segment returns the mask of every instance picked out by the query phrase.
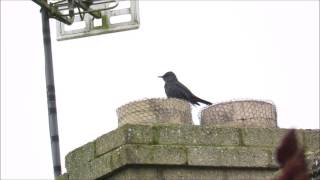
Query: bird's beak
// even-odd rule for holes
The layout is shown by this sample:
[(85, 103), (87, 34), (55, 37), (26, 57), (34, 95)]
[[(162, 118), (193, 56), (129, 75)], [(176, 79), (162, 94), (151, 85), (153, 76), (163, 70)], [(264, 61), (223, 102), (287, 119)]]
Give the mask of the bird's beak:
[(163, 78), (163, 76), (158, 76), (158, 78)]

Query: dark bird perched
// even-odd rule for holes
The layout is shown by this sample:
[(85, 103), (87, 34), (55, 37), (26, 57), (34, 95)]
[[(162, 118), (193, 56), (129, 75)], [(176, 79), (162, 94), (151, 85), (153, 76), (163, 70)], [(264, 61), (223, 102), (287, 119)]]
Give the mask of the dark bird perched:
[(191, 104), (196, 105), (194, 104), (199, 105), (199, 103), (197, 102), (203, 103), (207, 105), (211, 105), (212, 103), (199, 98), (193, 94), (190, 90), (181, 83), (178, 80), (176, 76), (172, 71), (166, 73), (162, 76), (159, 76), (159, 78), (162, 78), (165, 82), (165, 86), (164, 86), (166, 94), (168, 98), (176, 98), (183, 99), (190, 102)]

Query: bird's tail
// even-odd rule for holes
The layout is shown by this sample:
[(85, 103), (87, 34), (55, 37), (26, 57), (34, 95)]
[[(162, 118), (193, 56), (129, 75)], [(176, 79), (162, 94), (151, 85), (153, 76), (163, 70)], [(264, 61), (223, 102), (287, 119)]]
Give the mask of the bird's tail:
[(207, 105), (212, 105), (212, 103), (210, 102), (197, 97), (194, 98), (195, 102), (199, 102)]

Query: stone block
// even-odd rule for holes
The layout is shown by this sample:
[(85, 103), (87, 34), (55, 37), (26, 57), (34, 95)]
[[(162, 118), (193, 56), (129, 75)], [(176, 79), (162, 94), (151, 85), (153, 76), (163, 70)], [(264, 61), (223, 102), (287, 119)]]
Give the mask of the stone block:
[(130, 126), (126, 126), (126, 143), (129, 144), (152, 144), (154, 140), (153, 126), (148, 126), (138, 125), (140, 126), (134, 125), (128, 125)]
[[(284, 129), (266, 128), (243, 128), (241, 129), (243, 145), (246, 146), (266, 147), (276, 148), (276, 147), (280, 145), (282, 139), (286, 134), (288, 131), (288, 129)], [(299, 131), (296, 132), (296, 133), (298, 140), (300, 144), (303, 142), (303, 134)]]
[(112, 150), (126, 143), (126, 130), (125, 130), (127, 126), (126, 127), (122, 127), (112, 131), (96, 139), (96, 156), (99, 156)]
[(167, 144), (198, 145), (202, 145), (225, 146), (235, 146), (240, 145), (239, 137), (239, 133), (238, 129), (234, 128), (217, 128), (213, 127), (191, 126), (163, 126), (157, 128), (158, 138), (158, 144)]
[(279, 168), (279, 165), (276, 159), (276, 149), (272, 149), (271, 152), (272, 150), (270, 160), (270, 166), (269, 164), (270, 167)]
[(225, 173), (225, 179), (230, 180), (270, 180), (274, 179), (274, 174), (275, 170), (269, 169), (263, 169), (265, 170), (259, 169), (232, 169), (230, 170), (226, 170)]
[(118, 148), (97, 158), (90, 162), (90, 179), (94, 179), (102, 177), (127, 164), (126, 155), (124, 148), (122, 146)]
[(308, 165), (308, 168), (310, 171), (311, 180), (319, 180), (320, 178), (320, 148), (318, 151), (311, 154), (310, 154), (306, 157)]
[(102, 177), (108, 174), (121, 167), (128, 165), (162, 165), (160, 164), (167, 165), (177, 165), (186, 164), (187, 160), (186, 153), (186, 149), (182, 147), (176, 146), (147, 145), (139, 145), (127, 144), (120, 147), (95, 159), (90, 162), (90, 172), (89, 179), (94, 179)]
[(127, 124), (118, 129), (111, 132), (100, 137), (96, 140), (96, 155), (98, 156), (108, 152), (113, 149), (125, 144), (151, 144), (153, 141), (153, 135), (152, 128), (151, 126), (139, 125), (133, 125)]
[(65, 173), (61, 175), (56, 178), (56, 180), (69, 180), (69, 174), (67, 173)]
[(223, 170), (217, 168), (201, 167), (194, 167), (181, 166), (177, 167), (167, 167), (159, 168), (158, 171), (160, 171), (161, 177), (162, 179), (169, 180), (193, 180), (197, 179), (202, 180), (213, 180), (211, 179), (220, 180), (224, 180), (225, 175)]
[(115, 169), (112, 169), (111, 164), (110, 166), (112, 159), (112, 153), (107, 153), (95, 159), (91, 162), (90, 163), (90, 176), (89, 174), (90, 179), (94, 179), (105, 176), (107, 174), (113, 171)]
[(83, 178), (87, 177), (87, 175), (89, 171), (89, 163), (87, 163), (93, 159), (94, 159), (95, 149), (94, 142), (91, 142), (87, 144), (78, 148), (71, 152), (66, 156), (66, 161), (65, 159), (66, 164), (66, 168), (68, 173), (69, 173), (69, 179), (76, 179)]
[(223, 147), (197, 146), (195, 147), (188, 147), (188, 165), (197, 166), (201, 166), (224, 167), (247, 167), (256, 168), (269, 167), (270, 161), (270, 152), (267, 150), (258, 148), (230, 147)]
[(149, 167), (142, 166), (136, 167), (131, 167), (131, 166), (129, 167), (124, 169), (120, 172), (115, 174), (110, 177), (109, 177), (105, 179), (112, 180), (161, 180), (159, 176), (158, 175), (158, 169), (154, 167), (153, 168)]
[(315, 151), (320, 150), (320, 130), (303, 130), (304, 136), (303, 141), (304, 147), (306, 151)]
[(90, 176), (91, 175), (90, 166), (89, 162), (85, 162), (87, 163), (76, 164), (72, 166), (71, 166), (70, 170), (67, 171), (69, 175), (69, 180), (76, 180), (78, 179), (87, 180), (91, 179)]
[(186, 150), (184, 147), (180, 146), (175, 146), (155, 145), (127, 145), (124, 147), (126, 151), (126, 159), (128, 164), (152, 164), (159, 165), (163, 164), (168, 165), (177, 165), (186, 164), (187, 162), (187, 157)]

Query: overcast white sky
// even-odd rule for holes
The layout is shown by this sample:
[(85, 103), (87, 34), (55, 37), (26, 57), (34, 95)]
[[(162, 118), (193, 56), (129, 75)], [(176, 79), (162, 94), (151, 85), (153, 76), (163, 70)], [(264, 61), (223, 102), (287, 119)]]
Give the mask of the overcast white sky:
[[(278, 123), (281, 128), (319, 128), (319, 1), (199, 1), (140, 1), (140, 13), (141, 27), (137, 30), (59, 42), (55, 41), (55, 20), (51, 20), (51, 30), (59, 128), (62, 164), (66, 153), (112, 130), (117, 128), (116, 108), (126, 103), (144, 98), (165, 97), (162, 80), (156, 77), (170, 70), (175, 72), (180, 80), (196, 95), (213, 103), (237, 99), (260, 99), (273, 101), (277, 107), (278, 115)], [(40, 9), (36, 4), (28, 1), (1, 1), (1, 176), (5, 179), (15, 178), (48, 179), (53, 178), (46, 98), (43, 48)], [(199, 109), (197, 107), (194, 111), (196, 117)], [(195, 118), (194, 122), (199, 125), (199, 120)]]

